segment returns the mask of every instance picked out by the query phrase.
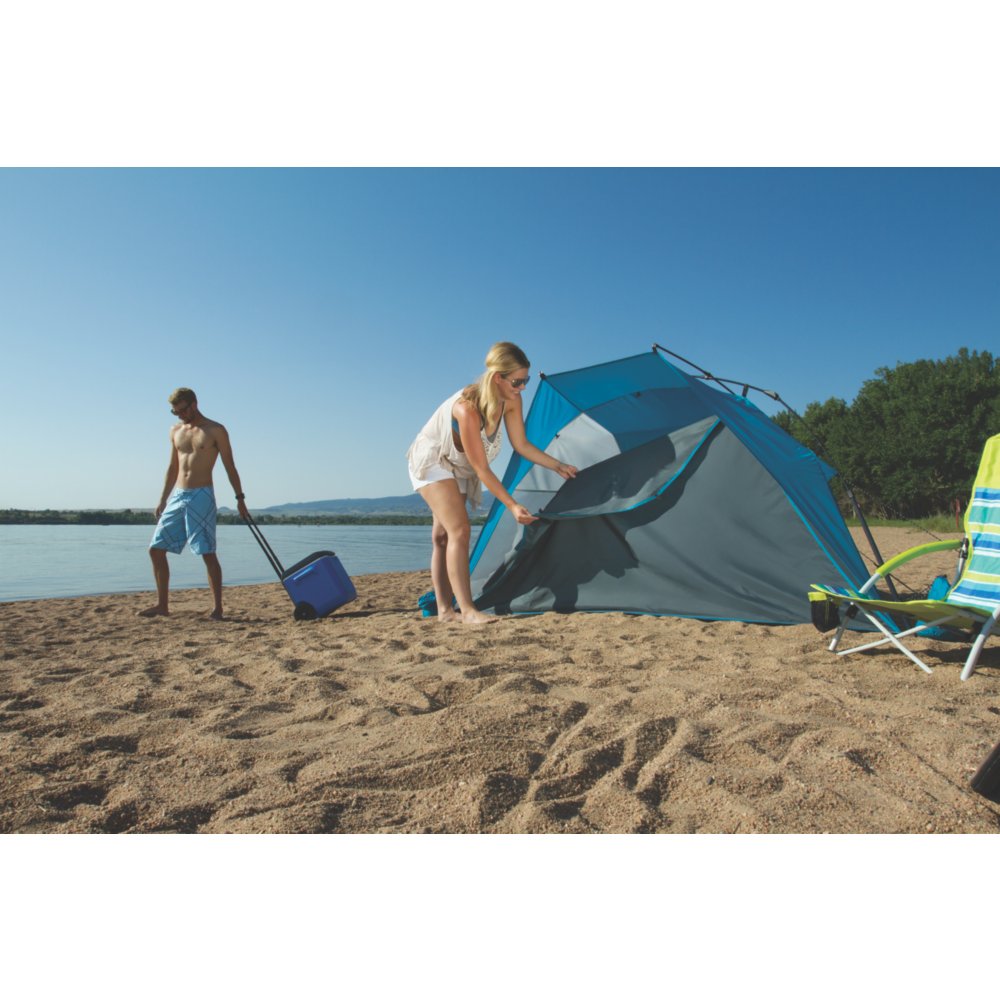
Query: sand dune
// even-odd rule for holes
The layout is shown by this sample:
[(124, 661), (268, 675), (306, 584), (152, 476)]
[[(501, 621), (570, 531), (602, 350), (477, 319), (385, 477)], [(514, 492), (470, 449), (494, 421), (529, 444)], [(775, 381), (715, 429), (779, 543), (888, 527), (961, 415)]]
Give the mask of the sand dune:
[[(879, 652), (841, 660), (826, 651), (823, 637), (810, 626), (774, 627), (620, 615), (540, 615), (478, 628), (440, 625), (415, 614), (415, 598), (430, 585), (426, 572), (357, 577), (358, 601), (319, 622), (296, 622), (279, 584), (230, 588), (225, 622), (210, 622), (207, 591), (177, 592), (169, 619), (137, 619), (150, 595), (107, 596), (0, 604), (0, 748), (0, 829), (4, 832), (739, 832), (996, 832), (1000, 808), (971, 792), (967, 780), (1000, 735), (1000, 643), (994, 638), (970, 682), (958, 681), (963, 655), (959, 648), (924, 640), (936, 672), (928, 677), (896, 654)], [(884, 528), (878, 538), (886, 555), (925, 538)], [(922, 574), (951, 570), (951, 558), (931, 559)]]

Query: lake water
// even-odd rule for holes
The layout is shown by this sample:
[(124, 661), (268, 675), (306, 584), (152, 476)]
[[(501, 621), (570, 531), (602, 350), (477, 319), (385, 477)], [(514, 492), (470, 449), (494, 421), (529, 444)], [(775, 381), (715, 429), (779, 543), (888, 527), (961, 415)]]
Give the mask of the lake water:
[[(0, 601), (143, 591), (153, 591), (151, 566), (147, 551), (153, 530), (152, 525), (104, 526), (62, 525), (0, 525)], [(263, 527), (264, 534), (286, 568), (319, 549), (335, 551), (350, 576), (370, 573), (429, 569), (431, 543), (429, 526), (280, 525)], [(218, 552), (226, 586), (270, 582), (277, 578), (248, 528), (241, 525), (220, 525), (217, 530)], [(170, 555), (171, 589), (207, 587), (203, 560), (186, 549), (180, 556)], [(473, 526), (473, 543), (479, 529)]]

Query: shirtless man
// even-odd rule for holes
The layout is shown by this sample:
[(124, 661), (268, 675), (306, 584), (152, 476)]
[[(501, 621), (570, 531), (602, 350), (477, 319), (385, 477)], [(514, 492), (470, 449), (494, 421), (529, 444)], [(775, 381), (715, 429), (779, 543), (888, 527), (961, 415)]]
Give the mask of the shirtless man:
[(215, 553), (216, 507), (211, 472), (217, 458), (221, 459), (235, 493), (240, 516), (246, 519), (248, 514), (226, 427), (200, 414), (195, 393), (190, 388), (179, 388), (170, 395), (171, 412), (180, 420), (170, 429), (171, 454), (162, 494), (155, 512), (158, 522), (149, 548), (157, 593), (157, 604), (139, 613), (142, 617), (168, 615), (169, 570), (167, 552), (180, 553), (188, 542), (193, 553), (203, 556), (214, 602), (211, 618), (223, 619), (221, 566)]

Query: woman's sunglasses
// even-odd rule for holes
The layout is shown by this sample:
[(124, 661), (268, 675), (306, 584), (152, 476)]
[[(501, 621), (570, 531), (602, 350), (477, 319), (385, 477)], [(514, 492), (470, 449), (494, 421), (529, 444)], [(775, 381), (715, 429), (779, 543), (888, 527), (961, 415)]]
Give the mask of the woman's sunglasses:
[(530, 380), (530, 376), (524, 377), (525, 378), (510, 379), (505, 376), (500, 376), (506, 380), (515, 388), (520, 388), (526, 386)]

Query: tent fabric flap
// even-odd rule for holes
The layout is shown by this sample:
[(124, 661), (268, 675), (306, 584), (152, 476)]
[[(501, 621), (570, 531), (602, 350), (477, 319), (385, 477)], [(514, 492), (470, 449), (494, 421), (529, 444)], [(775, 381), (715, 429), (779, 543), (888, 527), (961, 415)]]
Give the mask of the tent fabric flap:
[(540, 512), (542, 517), (585, 517), (626, 511), (642, 505), (664, 491), (706, 441), (713, 430), (720, 425), (718, 419), (708, 418), (678, 432), (652, 440), (626, 453), (617, 455), (588, 467), (563, 486)]

